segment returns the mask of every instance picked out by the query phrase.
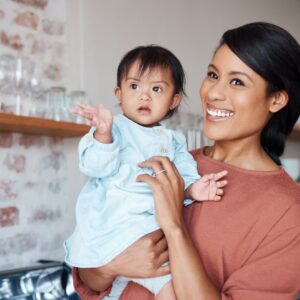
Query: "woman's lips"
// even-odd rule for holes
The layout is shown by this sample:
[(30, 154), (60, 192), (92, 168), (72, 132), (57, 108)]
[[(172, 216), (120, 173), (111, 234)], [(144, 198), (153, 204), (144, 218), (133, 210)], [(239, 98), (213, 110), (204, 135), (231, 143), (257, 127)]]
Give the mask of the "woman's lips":
[(208, 120), (215, 121), (224, 121), (234, 116), (234, 112), (230, 110), (217, 108), (209, 105), (206, 108), (206, 115)]

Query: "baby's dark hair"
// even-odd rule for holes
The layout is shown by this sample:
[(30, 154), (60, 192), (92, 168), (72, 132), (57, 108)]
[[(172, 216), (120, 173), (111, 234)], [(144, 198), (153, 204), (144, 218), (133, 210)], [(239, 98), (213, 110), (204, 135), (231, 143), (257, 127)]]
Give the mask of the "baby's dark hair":
[[(166, 70), (170, 70), (174, 86), (175, 87), (174, 94), (179, 94), (184, 97), (185, 93), (185, 73), (181, 64), (178, 58), (170, 51), (160, 46), (154, 45), (149, 45), (147, 46), (140, 46), (133, 49), (126, 53), (122, 59), (118, 67), (117, 74), (117, 86), (121, 87), (121, 82), (127, 75), (131, 66), (137, 61), (139, 62), (139, 70), (141, 76), (147, 71), (157, 68), (161, 68)], [(165, 119), (170, 117), (177, 111), (178, 107), (176, 107), (168, 112), (168, 113), (165, 117)]]
[(282, 28), (273, 24), (262, 22), (256, 22), (248, 24), (226, 31), (222, 37), (220, 45), (226, 44), (241, 60), (267, 81), (267, 96), (274, 94), (278, 91), (283, 90), (288, 94), (288, 103), (284, 108), (273, 114), (271, 118), (262, 131), (261, 136), (261, 144), (264, 149), (279, 166), (281, 163), (279, 158), (284, 152), (286, 138), (291, 132), (300, 114), (300, 46), (293, 36), (288, 32)]

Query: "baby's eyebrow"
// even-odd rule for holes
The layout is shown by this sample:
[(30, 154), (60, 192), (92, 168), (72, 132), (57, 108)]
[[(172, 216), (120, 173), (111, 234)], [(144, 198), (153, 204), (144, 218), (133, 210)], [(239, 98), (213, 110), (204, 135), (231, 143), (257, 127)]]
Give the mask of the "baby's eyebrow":
[(128, 80), (141, 81), (139, 80), (141, 79), (132, 77), (128, 77), (127, 76), (126, 81)]
[(161, 83), (166, 85), (170, 85), (169, 84), (167, 81), (162, 80), (160, 81), (153, 81), (151, 82), (157, 84)]
[[(158, 80), (154, 81), (151, 81), (152, 84), (164, 84), (169, 86), (170, 85), (167, 81), (163, 80)], [(139, 81), (137, 82), (141, 81), (139, 78), (131, 77), (127, 77), (125, 81), (133, 80), (134, 81)]]

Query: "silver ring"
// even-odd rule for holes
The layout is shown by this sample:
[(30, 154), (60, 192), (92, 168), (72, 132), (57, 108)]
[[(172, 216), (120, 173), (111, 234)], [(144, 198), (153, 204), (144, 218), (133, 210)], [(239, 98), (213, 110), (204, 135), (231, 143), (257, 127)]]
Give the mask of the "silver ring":
[(159, 171), (154, 173), (153, 177), (155, 177), (159, 174), (166, 172), (166, 171), (167, 170), (163, 169)]

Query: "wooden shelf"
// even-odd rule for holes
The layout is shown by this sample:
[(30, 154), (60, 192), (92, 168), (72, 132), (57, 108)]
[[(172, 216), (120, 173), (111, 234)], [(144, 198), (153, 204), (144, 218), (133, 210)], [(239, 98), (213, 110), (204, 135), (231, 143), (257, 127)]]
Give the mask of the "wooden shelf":
[(296, 124), (292, 133), (290, 134), (289, 139), (292, 140), (296, 141), (300, 141), (300, 124)]
[[(57, 137), (80, 137), (89, 131), (89, 126), (86, 125), (68, 122), (61, 122), (40, 118), (31, 117), (23, 116), (17, 116), (12, 114), (0, 113), (0, 132), (13, 132), (34, 135), (59, 136)], [(296, 124), (294, 129), (289, 138), (291, 140), (300, 141), (300, 124)]]
[(61, 122), (40, 118), (31, 117), (23, 116), (17, 116), (12, 114), (0, 113), (0, 132), (12, 132), (28, 134), (33, 135), (58, 136), (59, 137), (80, 137), (89, 131), (89, 126), (81, 124), (74, 123), (68, 122)]

